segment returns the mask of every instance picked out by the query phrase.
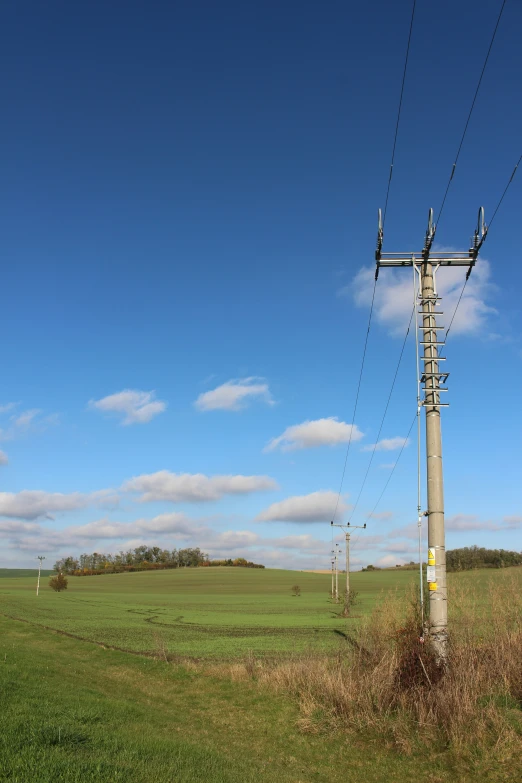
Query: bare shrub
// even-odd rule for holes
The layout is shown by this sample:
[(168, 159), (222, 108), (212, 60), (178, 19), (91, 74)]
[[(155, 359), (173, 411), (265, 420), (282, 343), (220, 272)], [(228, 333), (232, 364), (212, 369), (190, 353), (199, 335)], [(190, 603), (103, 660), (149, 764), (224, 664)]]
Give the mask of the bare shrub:
[(348, 599), (345, 591), (341, 597), (341, 602), (343, 606), (341, 613), (341, 616), (346, 617), (350, 616), (352, 607), (358, 603), (359, 591), (351, 589), (348, 594)]
[(57, 576), (50, 578), (49, 583), (49, 587), (56, 592), (60, 592), (67, 589), (68, 585), (68, 580), (61, 572)]
[(301, 594), (301, 589), (299, 585), (296, 584), (292, 586), (292, 592), (293, 596), (300, 596)]

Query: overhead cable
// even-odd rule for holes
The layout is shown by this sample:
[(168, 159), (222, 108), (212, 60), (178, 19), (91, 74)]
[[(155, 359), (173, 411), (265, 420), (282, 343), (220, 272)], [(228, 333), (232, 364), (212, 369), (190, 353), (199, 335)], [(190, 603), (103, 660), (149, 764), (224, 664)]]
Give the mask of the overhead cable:
[[(511, 184), (516, 174), (518, 168), (522, 160), (522, 154), (518, 160), (508, 181), (494, 211), (487, 227), (487, 233), (488, 235), (492, 224)], [(445, 340), (446, 341), (460, 304), (469, 278), (469, 272), (465, 280), (458, 299), (455, 309), (453, 313), (447, 331), (446, 329)]]
[(447, 185), (437, 219), (436, 224), (438, 227), (448, 194), (455, 172), (458, 160), (467, 132), (468, 128), (475, 105), (486, 68), (493, 45), (500, 22), (507, 0), (503, 0), (493, 33), (477, 85), (468, 115), (460, 141)]
[(407, 69), (410, 47), (416, 4), (416, 0), (414, 0), (413, 4), (408, 38), (400, 94), (397, 117), (392, 152), (390, 168), (383, 217), (383, 229), (385, 224), (388, 203), (393, 172), (394, 163), (401, 113)]
[(380, 495), (371, 512), (367, 516), (365, 520), (365, 524), (369, 521), (375, 512), (381, 501), (384, 495), (394, 473), (401, 456), (407, 443), (413, 427), (415, 423), (417, 416), (417, 411), (409, 428), (407, 435), (403, 444), (398, 454), (397, 459), (393, 467)]
[(353, 436), (353, 432), (355, 425), (355, 420), (360, 392), (363, 373), (371, 324), (373, 311), (374, 307), (377, 279), (375, 279), (373, 289), (367, 328), (362, 357), (353, 413), (350, 432), (341, 479), (340, 486), (332, 518), (332, 522), (334, 521), (337, 513), (343, 486), (349, 453)]
[(371, 452), (370, 458), (363, 481), (354, 506), (350, 515), (349, 522), (353, 518), (366, 483), (380, 437), (395, 385), (405, 348), (408, 336), (409, 336), (413, 316), (415, 312), (415, 303), (410, 317), (406, 333), (403, 341), (402, 346), (390, 389), (384, 411), (381, 420), (379, 429), (376, 437), (376, 441)]

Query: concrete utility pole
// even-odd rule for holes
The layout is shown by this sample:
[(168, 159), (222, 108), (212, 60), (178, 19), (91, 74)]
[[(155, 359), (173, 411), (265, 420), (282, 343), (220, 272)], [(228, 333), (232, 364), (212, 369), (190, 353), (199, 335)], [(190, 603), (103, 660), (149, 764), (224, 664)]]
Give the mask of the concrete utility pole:
[(366, 529), (366, 523), (362, 526), (351, 526), (349, 522), (345, 525), (335, 524), (332, 520), (331, 525), (333, 527), (338, 527), (345, 531), (345, 540), (346, 572), (345, 599), (345, 611), (346, 617), (349, 613), (350, 601), (349, 603), (350, 593), (350, 533), (351, 529)]
[(46, 558), (43, 556), (36, 556), (39, 561), (38, 575), (37, 586), (36, 595), (38, 596), (39, 595), (40, 577), (42, 561)]
[(436, 252), (431, 256), (436, 227), (433, 223), (433, 209), (429, 210), (428, 223), (423, 250), (419, 253), (382, 253), (383, 233), (381, 210), (379, 216), (377, 247), (375, 256), (377, 264), (375, 276), (377, 280), (380, 267), (394, 267), (413, 266), (420, 279), (420, 293), (416, 298), (416, 308), (420, 305), (421, 325), (424, 339), (419, 343), (425, 347), (421, 359), (424, 363), (421, 380), (424, 398), (420, 403), (425, 407), (426, 415), (427, 493), (428, 541), (428, 558), (427, 579), (430, 598), (429, 635), (439, 661), (444, 662), (447, 657), (447, 615), (446, 552), (445, 548), (443, 480), (440, 408), (447, 407), (447, 403), (440, 403), (440, 394), (448, 390), (440, 384), (446, 384), (449, 373), (439, 371), (439, 363), (447, 358), (439, 355), (439, 347), (444, 345), (444, 340), (438, 340), (437, 332), (446, 328), (438, 325), (436, 316), (443, 313), (437, 307), (440, 300), (436, 290), (436, 271), (442, 266), (468, 266), (467, 279), (476, 262), (481, 247), (487, 235), (487, 228), (484, 222), (484, 211), (482, 207), (479, 211), (478, 223), (470, 249), (462, 252)]
[[(335, 562), (333, 556), (331, 562), (332, 583), (331, 588), (331, 592), (332, 600), (335, 600), (335, 579), (334, 564)], [(333, 549), (332, 551), (332, 556), (333, 554)]]
[(340, 553), (338, 544), (336, 544), (335, 553), (335, 591), (336, 595), (335, 600), (337, 604), (339, 602), (339, 598), (338, 575), (338, 556)]

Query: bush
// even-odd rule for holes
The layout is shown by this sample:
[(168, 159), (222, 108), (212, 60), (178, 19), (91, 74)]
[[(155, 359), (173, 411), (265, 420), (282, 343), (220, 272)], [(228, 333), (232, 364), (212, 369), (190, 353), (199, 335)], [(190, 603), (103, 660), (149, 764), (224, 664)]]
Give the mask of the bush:
[(49, 582), (49, 587), (56, 592), (60, 592), (67, 589), (68, 585), (68, 581), (66, 577), (60, 572), (56, 577), (52, 577)]
[(296, 585), (292, 586), (292, 594), (295, 596), (300, 596), (301, 592), (301, 589), (299, 585)]

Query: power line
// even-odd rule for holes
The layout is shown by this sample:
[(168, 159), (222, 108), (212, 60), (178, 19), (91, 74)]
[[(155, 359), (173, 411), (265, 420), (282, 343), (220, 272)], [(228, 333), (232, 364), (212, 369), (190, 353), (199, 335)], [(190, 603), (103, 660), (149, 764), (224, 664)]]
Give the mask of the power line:
[(398, 361), (396, 367), (391, 386), (376, 438), (376, 441), (373, 447), (365, 475), (355, 503), (350, 515), (349, 522), (353, 518), (367, 480), (382, 430), (396, 381), (406, 344), (410, 331), (412, 321), (416, 305), (414, 304), (410, 317), (406, 333), (403, 342)]
[[(375, 512), (381, 501), (391, 480), (400, 458), (405, 447), (414, 424), (417, 417), (417, 412), (411, 424), (409, 429), (405, 440), (398, 454), (397, 459), (393, 467), (381, 493), (371, 512), (367, 516), (363, 524), (366, 525), (371, 518)], [(360, 533), (353, 543), (354, 548), (360, 537)]]
[(415, 12), (416, 4), (416, 0), (414, 0), (412, 10), (407, 46), (400, 94), (397, 117), (392, 152), (389, 176), (387, 188), (383, 218), (383, 228), (385, 222), (393, 171), (394, 161), (398, 135), (405, 83), (412, 33)]
[(409, 428), (407, 435), (403, 444), (398, 454), (397, 459), (393, 467), (381, 493), (370, 514), (366, 517), (365, 522), (366, 524), (368, 522), (375, 512), (381, 501), (384, 495), (394, 473), (401, 456), (408, 441), (409, 436), (414, 425), (417, 417), (417, 411)]
[(450, 331), (459, 306), (463, 296), (467, 283), (469, 279), (469, 275), (466, 275), (466, 277), (458, 300), (455, 309), (453, 313), (447, 330), (445, 336), (445, 342), (447, 339)]
[(446, 188), (441, 206), (437, 218), (436, 224), (438, 227), (447, 197), (455, 172), (457, 164), (475, 105), (481, 84), (486, 68), (493, 45), (499, 25), (507, 0), (503, 0), (502, 4), (493, 33), (480, 76), (478, 82), (473, 99), (465, 125), (464, 129)]
[(518, 160), (507, 184), (497, 205), (489, 222), (488, 227), (488, 232), (498, 211), (510, 186), (514, 178), (517, 171), (518, 167), (522, 160), (522, 154)]
[[(399, 101), (393, 144), (389, 176), (387, 187), (384, 212), (383, 225), (384, 226), (389, 198), (396, 149), (404, 91), (410, 48), (416, 4), (416, 0), (413, 0), (412, 12), (410, 22), (406, 52)], [(358, 403), (370, 328), (373, 311), (377, 278), (376, 273), (374, 284), (367, 331), (365, 340), (356, 396), (351, 428), (342, 474), (340, 486), (332, 519), (334, 522), (337, 513), (344, 481), (349, 453), (353, 435), (353, 429), (355, 425), (355, 419)]]
[(342, 474), (340, 486), (332, 518), (334, 522), (337, 513), (344, 481), (349, 453), (353, 435), (353, 430), (355, 426), (355, 419), (357, 410), (364, 367), (370, 330), (373, 311), (374, 307), (377, 278), (375, 278), (374, 283), (366, 335), (364, 345), (359, 376), (354, 408), (352, 419), (350, 433), (345, 458)]
[[(522, 154), (518, 160), (499, 200), (495, 208), (487, 228), (486, 237), (488, 233), (507, 192), (516, 174), (518, 167), (522, 161)], [(469, 278), (472, 267), (470, 267), (467, 274), (461, 291), (454, 311), (451, 318), (448, 328), (445, 335), (445, 339), (446, 341), (454, 320), (461, 301)]]

